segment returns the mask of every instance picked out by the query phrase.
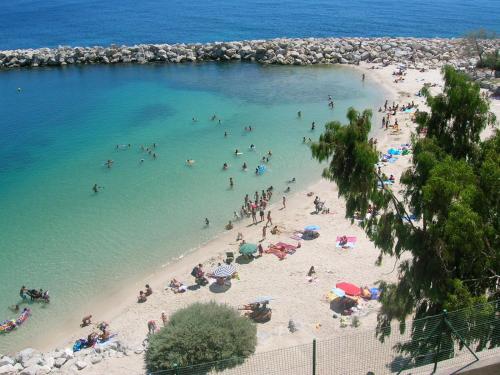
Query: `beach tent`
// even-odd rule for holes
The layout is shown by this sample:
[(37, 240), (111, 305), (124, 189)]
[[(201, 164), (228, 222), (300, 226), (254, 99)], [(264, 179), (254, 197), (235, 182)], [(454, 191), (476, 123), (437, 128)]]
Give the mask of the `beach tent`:
[(359, 296), (361, 293), (361, 288), (351, 283), (343, 282), (335, 284), (337, 285), (335, 286), (345, 292), (345, 294), (352, 296)]
[(244, 243), (246, 244), (242, 244), (239, 248), (239, 253), (245, 255), (251, 255), (257, 252), (257, 248), (258, 249), (257, 245), (249, 243)]
[(215, 277), (219, 277), (223, 278), (232, 276), (236, 271), (235, 267), (233, 265), (229, 264), (222, 264), (222, 265), (218, 267), (214, 270), (213, 275)]

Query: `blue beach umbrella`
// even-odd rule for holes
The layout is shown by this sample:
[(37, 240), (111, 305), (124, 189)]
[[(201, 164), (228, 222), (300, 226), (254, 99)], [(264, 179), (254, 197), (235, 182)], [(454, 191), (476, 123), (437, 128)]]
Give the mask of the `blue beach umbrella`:
[(309, 225), (304, 228), (305, 231), (316, 231), (320, 230), (320, 227), (317, 225)]

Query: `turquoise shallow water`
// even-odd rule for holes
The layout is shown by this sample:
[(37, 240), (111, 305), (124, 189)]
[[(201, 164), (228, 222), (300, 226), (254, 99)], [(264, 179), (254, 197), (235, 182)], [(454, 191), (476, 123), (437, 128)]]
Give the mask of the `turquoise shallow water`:
[[(380, 104), (380, 92), (373, 84), (361, 82), (359, 73), (344, 67), (285, 67), (235, 63), (202, 65), (95, 67), (2, 72), (0, 76), (0, 135), (0, 251), (2, 255), (0, 266), (0, 318), (14, 316), (6, 307), (19, 301), (18, 290), (22, 284), (51, 290), (52, 300), (49, 306), (33, 305), (33, 317), (18, 331), (0, 337), (0, 352), (11, 351), (27, 345), (32, 338), (52, 331), (71, 314), (100, 294), (102, 284), (113, 288), (206, 241), (221, 231), (245, 194), (274, 185), (279, 196), (289, 178), (296, 177), (298, 181), (294, 189), (302, 188), (320, 176), (321, 166), (311, 160), (309, 149), (302, 144), (302, 136), (317, 137), (324, 122), (333, 118), (343, 119), (348, 105), (363, 108)], [(253, 172), (263, 154), (270, 148), (274, 152), (265, 174), (257, 177)], [(157, 143), (157, 161), (141, 152), (139, 145)], [(327, 107), (327, 94), (334, 96), (337, 104), (333, 111)], [(97, 196), (90, 190), (95, 182), (104, 187)], [(221, 126), (209, 119), (214, 112), (223, 120)], [(107, 158), (116, 161), (110, 170), (102, 165)], [(194, 168), (187, 167), (184, 162), (188, 158), (197, 160)], [(116, 151), (115, 145), (129, 143), (132, 147)], [(235, 179), (235, 189), (228, 190), (229, 176)], [(223, 161), (232, 165), (229, 171), (221, 171)], [(204, 229), (204, 217), (211, 219), (210, 229)], [(309, 131), (312, 120), (320, 127), (314, 132)], [(239, 157), (232, 155), (236, 147), (245, 153)], [(240, 167), (245, 160), (250, 170), (244, 173)], [(246, 150), (251, 143), (256, 144), (256, 153)], [(245, 125), (253, 125), (253, 133), (243, 131)], [(295, 117), (299, 108), (303, 114), (302, 120)], [(191, 122), (193, 115), (200, 121)]]

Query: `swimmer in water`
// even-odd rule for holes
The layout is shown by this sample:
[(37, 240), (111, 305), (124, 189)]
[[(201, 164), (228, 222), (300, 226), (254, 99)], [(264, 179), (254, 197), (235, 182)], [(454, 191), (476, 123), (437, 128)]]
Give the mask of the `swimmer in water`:
[(244, 162), (242, 168), (244, 170), (248, 169), (247, 168), (247, 166), (246, 162)]
[(195, 162), (195, 160), (191, 159), (187, 159), (186, 162), (189, 166), (193, 165)]
[(302, 111), (298, 111), (297, 113), (297, 117), (300, 118), (301, 118), (302, 113), (300, 112)]
[(229, 180), (230, 187), (233, 188), (234, 186), (234, 182), (232, 177), (230, 177)]
[(140, 160), (141, 165), (144, 161), (144, 159), (140, 159)]
[(157, 157), (156, 153), (153, 153), (153, 159), (156, 159)]
[(194, 116), (192, 119), (193, 122), (197, 122), (198, 121)]
[(259, 168), (257, 167), (255, 171), (255, 174), (258, 175), (259, 173)]
[(268, 152), (268, 156), (272, 156), (272, 152), (270, 149)]
[(251, 144), (249, 148), (251, 149), (249, 150), (254, 150), (255, 149), (255, 145), (253, 144)]
[(21, 92), (22, 89), (19, 87), (17, 89), (18, 92)]
[(211, 118), (211, 119), (213, 122), (216, 118), (217, 117), (215, 113)]
[(250, 125), (249, 127), (249, 131), (251, 132), (252, 131), (252, 127)]
[(239, 154), (239, 150), (237, 149), (235, 149), (235, 155), (238, 155)]
[(314, 130), (315, 128), (315, 122), (313, 121), (311, 126), (311, 130)]
[(303, 137), (303, 143), (306, 143), (306, 137)]
[(209, 219), (207, 218), (205, 218), (205, 224), (208, 228), (209, 224)]
[(96, 184), (95, 183), (92, 189), (94, 192), (94, 193), (98, 193), (99, 191), (99, 186)]
[(288, 186), (285, 190), (286, 193), (290, 192), (291, 190), (290, 186), (289, 188)]
[(228, 164), (226, 163), (223, 164), (223, 169), (226, 170), (228, 169)]
[(113, 163), (113, 160), (109, 159), (108, 159), (106, 163), (105, 163), (108, 168), (112, 168), (111, 167)]
[(224, 137), (227, 137), (228, 133), (227, 135), (227, 132), (224, 132)]

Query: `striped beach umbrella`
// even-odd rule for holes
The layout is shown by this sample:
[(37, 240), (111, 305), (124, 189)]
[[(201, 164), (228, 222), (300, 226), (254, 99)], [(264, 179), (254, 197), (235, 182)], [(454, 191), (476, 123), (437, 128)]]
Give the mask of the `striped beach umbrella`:
[(227, 264), (223, 264), (215, 269), (213, 273), (214, 278), (215, 277), (219, 277), (223, 278), (232, 276), (236, 271), (235, 267), (233, 265)]

